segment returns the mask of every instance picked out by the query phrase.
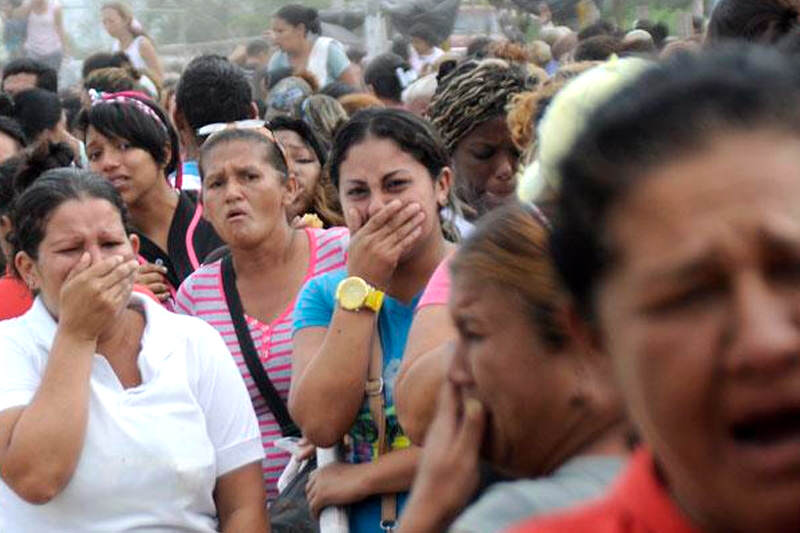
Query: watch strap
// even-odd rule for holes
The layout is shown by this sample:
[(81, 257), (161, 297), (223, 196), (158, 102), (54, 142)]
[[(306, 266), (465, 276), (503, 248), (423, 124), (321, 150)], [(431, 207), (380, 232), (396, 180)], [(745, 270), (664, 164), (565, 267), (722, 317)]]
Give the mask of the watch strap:
[(372, 287), (364, 301), (363, 306), (371, 310), (376, 313), (380, 311), (384, 298), (384, 292), (373, 288)]

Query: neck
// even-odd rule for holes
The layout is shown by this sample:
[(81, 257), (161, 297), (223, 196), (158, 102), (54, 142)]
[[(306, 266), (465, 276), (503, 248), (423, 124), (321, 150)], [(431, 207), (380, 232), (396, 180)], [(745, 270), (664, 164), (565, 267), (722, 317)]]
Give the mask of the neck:
[(585, 417), (576, 418), (572, 431), (568, 431), (560, 443), (554, 447), (554, 452), (541, 464), (535, 469), (537, 477), (544, 472), (551, 473), (571, 458), (587, 455), (598, 455), (626, 457), (630, 452), (628, 440), (630, 428), (630, 424), (622, 413), (615, 416), (587, 412)]
[(120, 45), (121, 49), (127, 48), (135, 38), (134, 34), (129, 30), (123, 30), (118, 38)]
[(300, 46), (296, 50), (290, 51), (288, 50), (286, 51), (287, 55), (293, 58), (301, 57), (309, 54), (312, 46), (312, 42), (310, 39), (306, 38)]
[(158, 184), (149, 191), (141, 196), (135, 204), (128, 206), (133, 224), (138, 230), (148, 237), (169, 228), (177, 208), (179, 198), (167, 182), (165, 177), (162, 173), (158, 179)]
[(181, 161), (199, 161), (200, 151), (195, 135), (192, 133), (181, 135), (181, 139), (182, 156)]
[(130, 348), (130, 343), (135, 341), (138, 345), (141, 342), (140, 329), (144, 324), (144, 317), (133, 308), (127, 307), (120, 315), (118, 320), (113, 320), (109, 328), (102, 332), (98, 338), (96, 351), (105, 356), (113, 359), (116, 354), (124, 353), (126, 348)]
[(427, 244), (415, 255), (398, 265), (388, 285), (387, 293), (404, 303), (410, 303), (416, 295), (424, 289), (437, 266), (443, 261), (452, 246), (443, 237), (440, 229), (436, 228), (432, 233)]
[(286, 223), (276, 227), (272, 233), (259, 244), (253, 247), (242, 247), (230, 246), (234, 268), (239, 279), (257, 278), (263, 276), (265, 272), (273, 271), (277, 267), (290, 263), (298, 249), (297, 245), (300, 241), (296, 237), (304, 230), (295, 230)]

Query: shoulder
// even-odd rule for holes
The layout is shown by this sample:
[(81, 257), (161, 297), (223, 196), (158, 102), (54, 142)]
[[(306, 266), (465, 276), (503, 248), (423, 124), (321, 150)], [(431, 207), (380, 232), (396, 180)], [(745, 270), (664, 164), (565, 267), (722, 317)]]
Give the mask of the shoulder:
[(268, 70), (273, 71), (285, 66), (288, 66), (288, 56), (282, 50), (278, 50), (272, 55), (268, 64)]
[(350, 239), (350, 235), (349, 230), (345, 227), (335, 227), (327, 229), (322, 229), (316, 228), (308, 229), (315, 243), (318, 252), (329, 252), (333, 250), (338, 250), (343, 251), (347, 249)]
[(196, 354), (202, 354), (209, 351), (214, 352), (221, 346), (225, 346), (218, 332), (207, 322), (194, 316), (170, 312), (159, 304), (151, 301), (147, 298), (135, 295), (146, 310), (148, 325), (153, 328), (152, 339), (166, 347), (170, 342), (176, 343), (173, 348), (185, 351), (187, 355)]
[(210, 263), (202, 265), (188, 276), (181, 285), (180, 289), (192, 292), (205, 288), (209, 288), (221, 279), (221, 259)]
[(347, 270), (345, 265), (316, 276), (310, 279), (306, 284), (303, 291), (314, 291), (326, 297), (333, 298), (335, 293), (336, 288), (340, 282), (347, 276)]
[(508, 531), (512, 533), (582, 533), (589, 531), (596, 533), (622, 533), (630, 530), (631, 526), (635, 527), (620, 511), (619, 507), (610, 500), (603, 500), (579, 508), (548, 516), (533, 518), (519, 524)]

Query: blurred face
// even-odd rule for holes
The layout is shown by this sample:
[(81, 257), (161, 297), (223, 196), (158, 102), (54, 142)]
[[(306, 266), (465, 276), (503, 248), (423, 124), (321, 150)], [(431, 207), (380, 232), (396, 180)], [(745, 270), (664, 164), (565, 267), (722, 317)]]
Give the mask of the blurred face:
[(127, 22), (117, 10), (112, 8), (106, 8), (101, 10), (101, 21), (108, 34), (113, 37), (117, 38), (126, 33), (128, 24)]
[(298, 194), (290, 209), (290, 217), (307, 213), (311, 207), (316, 187), (321, 177), (322, 167), (314, 151), (303, 139), (298, 133), (290, 130), (280, 130), (275, 132), (275, 136), (287, 152), (288, 157), (292, 160), (298, 187)]
[(4, 162), (18, 153), (22, 150), (22, 146), (13, 138), (1, 132), (0, 133), (0, 163)]
[(301, 50), (306, 40), (306, 32), (305, 25), (301, 24), (295, 26), (280, 18), (277, 17), (273, 19), (271, 28), (272, 32), (272, 38), (275, 45), (285, 52), (289, 53), (293, 53)]
[(428, 44), (425, 40), (418, 37), (411, 37), (411, 45), (417, 53), (422, 55), (426, 55), (430, 52), (432, 48), (430, 44)]
[(45, 228), (45, 234), (38, 251), (38, 257), (35, 261), (22, 251), (17, 255), (16, 263), (23, 277), (29, 285), (38, 289), (48, 310), (58, 318), (61, 287), (85, 251), (90, 253), (93, 264), (115, 255), (122, 256), (126, 261), (135, 258), (138, 248), (138, 241), (135, 236), (127, 237), (119, 211), (108, 200), (93, 198), (85, 198), (78, 200), (68, 200), (53, 211)]
[(136, 206), (140, 202), (145, 200), (147, 194), (155, 189), (161, 181), (165, 182), (164, 171), (164, 166), (157, 163), (150, 153), (143, 149), (134, 147), (125, 139), (107, 137), (92, 127), (88, 127), (86, 138), (86, 148), (91, 170), (100, 174), (110, 181), (120, 194), (128, 207)]
[(19, 73), (10, 75), (3, 80), (3, 91), (9, 95), (13, 96), (25, 90), (36, 88), (36, 86), (38, 79), (37, 75), (32, 73)]
[(217, 145), (204, 155), (202, 161), (204, 175), (203, 190), (204, 215), (211, 223), (221, 239), (233, 248), (246, 248), (260, 245), (278, 231), (287, 229), (287, 209), (293, 202), (297, 192), (296, 182), (293, 177), (286, 179), (267, 161), (265, 147), (252, 141), (236, 140)]
[(351, 147), (339, 170), (340, 178), (339, 191), (341, 204), (347, 224), (352, 227), (354, 215), (358, 217), (363, 224), (384, 206), (396, 198), (404, 205), (418, 203), (425, 214), (421, 235), (401, 260), (409, 257), (432, 239), (442, 237), (438, 214), (439, 207), (446, 204), (450, 181), (450, 170), (445, 168), (440, 178), (434, 182), (427, 169), (412, 156), (404, 151), (392, 140), (368, 137), (362, 142)]
[(457, 191), (460, 197), (478, 211), (480, 215), (500, 205), (514, 194), (520, 153), (512, 141), (504, 116), (499, 116), (476, 126), (458, 142), (453, 154)]
[(684, 156), (655, 169), (620, 201), (607, 222), (606, 237), (616, 249), (616, 262), (596, 289), (600, 335), (615, 360), (622, 389), (638, 428), (656, 456), (673, 497), (698, 524), (711, 530), (776, 532), (794, 530), (800, 521), (800, 270), (800, 138), (759, 131), (716, 138), (698, 154)]
[[(567, 442), (575, 411), (570, 402), (578, 386), (580, 372), (574, 357), (547, 349), (517, 295), (509, 290), (470, 280), (468, 274), (454, 277), (450, 302), (450, 311), (458, 330), (458, 337), (448, 379), (459, 388), (463, 396), (476, 398), (484, 405), (489, 416), (482, 452), (494, 467), (511, 476), (535, 477), (542, 475), (558, 464), (552, 464), (553, 458), (563, 458), (565, 451), (561, 449)], [(524, 421), (519, 415), (525, 412)]]

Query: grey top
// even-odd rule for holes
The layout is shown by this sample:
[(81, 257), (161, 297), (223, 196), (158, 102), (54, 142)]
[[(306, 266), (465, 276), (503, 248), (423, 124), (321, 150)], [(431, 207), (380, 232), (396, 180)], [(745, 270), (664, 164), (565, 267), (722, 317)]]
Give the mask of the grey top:
[(568, 461), (550, 475), (545, 477), (498, 483), (490, 487), (479, 500), (465, 510), (450, 527), (450, 533), (486, 533), (501, 532), (529, 517), (569, 507), (575, 504), (601, 496), (609, 485), (617, 476), (626, 462), (624, 458), (616, 456), (579, 456)]

